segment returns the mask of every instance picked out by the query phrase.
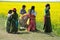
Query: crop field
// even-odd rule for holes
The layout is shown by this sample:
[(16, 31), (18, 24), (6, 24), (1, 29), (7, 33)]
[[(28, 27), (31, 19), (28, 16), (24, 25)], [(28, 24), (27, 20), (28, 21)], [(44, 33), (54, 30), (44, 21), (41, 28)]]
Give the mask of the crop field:
[[(48, 3), (50, 4), (50, 17), (51, 17), (52, 29), (53, 29), (53, 32), (55, 35), (60, 36), (60, 2), (0, 2), (0, 30), (2, 30), (4, 32), (5, 31), (5, 23), (7, 19), (7, 14), (8, 14), (8, 12), (10, 9), (16, 8), (17, 9), (17, 12), (20, 18), (20, 11), (22, 7), (22, 5), (26, 5), (26, 10), (28, 14), (28, 11), (31, 8), (31, 6), (35, 6), (35, 11), (36, 11), (36, 24), (37, 26), (36, 26), (38, 30), (40, 30), (40, 31), (43, 30), (43, 26), (44, 26), (44, 14), (46, 13), (44, 11), (45, 11), (45, 6)], [(2, 29), (3, 29), (3, 30)], [(39, 34), (39, 33), (38, 33)], [(28, 35), (28, 34), (27, 35)], [(22, 35), (21, 36), (22, 36)], [(26, 36), (26, 35), (25, 36)]]

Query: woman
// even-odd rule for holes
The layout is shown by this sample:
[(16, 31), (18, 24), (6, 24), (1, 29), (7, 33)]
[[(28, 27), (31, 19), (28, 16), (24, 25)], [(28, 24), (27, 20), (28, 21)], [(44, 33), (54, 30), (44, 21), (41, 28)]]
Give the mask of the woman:
[(50, 16), (50, 10), (49, 12), (50, 8), (50, 4), (48, 4), (46, 5), (45, 14), (45, 19), (44, 17), (45, 20), (44, 25), (45, 33), (51, 33), (52, 31), (51, 23)]
[(29, 19), (29, 24), (27, 30), (28, 31), (35, 31), (36, 29), (36, 25), (35, 16), (36, 18), (35, 6), (32, 6), (29, 12), (29, 15), (28, 16), (30, 20)]
[(13, 33), (17, 33), (18, 29), (18, 15), (16, 11), (16, 8), (13, 9), (12, 20), (12, 28), (11, 32)]
[(10, 33), (11, 27), (12, 15), (12, 10), (9, 10), (8, 15), (8, 17), (6, 29), (7, 32)]

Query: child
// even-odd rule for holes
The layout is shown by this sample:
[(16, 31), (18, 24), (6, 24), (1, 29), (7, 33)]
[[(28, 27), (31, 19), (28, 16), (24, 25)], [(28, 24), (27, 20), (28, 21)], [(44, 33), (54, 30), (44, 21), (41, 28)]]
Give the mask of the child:
[(27, 14), (25, 14), (19, 19), (20, 27), (21, 25), (20, 30), (25, 30), (27, 27), (27, 22), (28, 18)]
[(9, 10), (8, 15), (7, 25), (6, 30), (9, 34), (10, 33), (11, 25), (12, 15), (11, 17), (12, 13), (12, 10)]
[(21, 10), (20, 13), (21, 15), (26, 14), (26, 9), (25, 11), (26, 6), (24, 5), (23, 5)]
[[(20, 13), (21, 14), (20, 18), (25, 14), (26, 14), (26, 9), (25, 11), (26, 6), (24, 5), (23, 5), (21, 10)], [(22, 26), (19, 28), (23, 30), (24, 28), (25, 30), (25, 25), (24, 24), (26, 23), (23, 23), (24, 21), (23, 17), (21, 22), (21, 19), (20, 21), (20, 25)], [(22, 23), (22, 24), (21, 24), (21, 23)]]
[(50, 17), (50, 13), (49, 8), (50, 10), (50, 4), (48, 4), (46, 5), (45, 14), (45, 19), (44, 17), (45, 21), (44, 25), (45, 33), (51, 33), (52, 31), (51, 22)]
[(18, 31), (18, 15), (16, 11), (16, 8), (13, 9), (12, 20), (12, 28), (11, 33), (17, 33)]

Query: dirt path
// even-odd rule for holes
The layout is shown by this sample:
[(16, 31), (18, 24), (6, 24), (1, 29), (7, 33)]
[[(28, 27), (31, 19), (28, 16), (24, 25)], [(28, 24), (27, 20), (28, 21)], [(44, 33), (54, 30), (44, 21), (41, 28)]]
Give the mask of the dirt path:
[(28, 32), (20, 32), (20, 34), (10, 34), (5, 31), (4, 31), (0, 29), (0, 40), (60, 40), (60, 37), (58, 37), (54, 35), (46, 34), (42, 32), (33, 32), (35, 33), (31, 32), (27, 33)]
[(6, 30), (5, 23), (4, 24), (5, 20), (0, 20), (0, 40), (60, 40), (60, 37), (58, 37), (53, 34), (46, 34), (43, 32), (38, 31), (40, 32), (25, 32), (27, 31), (22, 32), (18, 31), (21, 33), (17, 34), (10, 34), (5, 31)]

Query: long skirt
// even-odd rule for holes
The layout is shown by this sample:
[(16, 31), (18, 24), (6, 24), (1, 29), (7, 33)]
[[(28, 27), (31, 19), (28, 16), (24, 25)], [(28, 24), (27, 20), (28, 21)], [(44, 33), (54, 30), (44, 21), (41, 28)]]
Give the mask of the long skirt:
[(26, 27), (27, 25), (25, 21), (20, 19), (19, 22), (21, 27), (27, 28)]
[(28, 18), (29, 17), (25, 16), (21, 19), (19, 19), (20, 27), (21, 25), (20, 29), (26, 29), (27, 27), (27, 22)]
[(18, 30), (18, 21), (12, 21), (12, 28), (11, 32), (14, 33), (12, 32), (16, 33)]
[(11, 21), (7, 20), (6, 30), (9, 34), (10, 33), (11, 27)]
[(46, 17), (45, 15), (45, 19), (44, 22), (45, 20), (44, 24), (44, 28), (46, 33), (48, 33), (52, 32), (51, 21), (50, 17)]
[(36, 25), (35, 18), (34, 20), (30, 20), (30, 22), (27, 29), (29, 31), (35, 31), (36, 29)]

